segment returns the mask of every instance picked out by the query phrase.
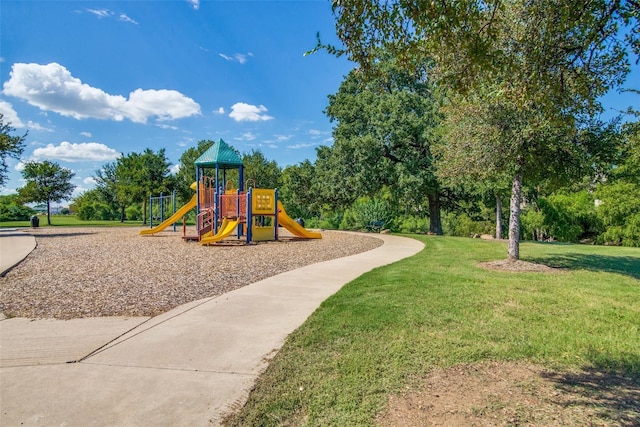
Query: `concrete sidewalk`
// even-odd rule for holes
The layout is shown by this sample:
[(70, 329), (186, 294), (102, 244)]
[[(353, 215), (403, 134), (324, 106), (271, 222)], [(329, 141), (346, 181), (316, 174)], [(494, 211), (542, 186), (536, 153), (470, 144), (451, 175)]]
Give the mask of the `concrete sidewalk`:
[[(415, 254), (423, 248), (422, 243), (412, 239), (380, 234), (386, 244), (376, 249), (352, 256), (315, 264), (275, 276), (217, 297), (193, 302), (153, 318), (129, 318), (79, 319), (75, 321), (27, 321), (23, 319), (7, 319), (0, 322), (0, 425), (135, 426), (204, 426), (219, 425), (225, 415), (238, 409), (244, 404), (254, 382), (283, 344), (286, 337), (303, 323), (323, 301), (351, 280), (372, 269)], [(39, 356), (38, 335), (48, 335), (47, 350)]]
[(0, 277), (24, 259), (35, 249), (36, 245), (35, 237), (23, 231), (16, 229), (6, 229), (0, 228)]

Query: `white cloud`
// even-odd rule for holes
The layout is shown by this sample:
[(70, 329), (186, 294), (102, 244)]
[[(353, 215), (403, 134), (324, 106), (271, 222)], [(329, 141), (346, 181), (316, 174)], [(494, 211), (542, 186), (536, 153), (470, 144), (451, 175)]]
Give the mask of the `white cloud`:
[(129, 100), (123, 110), (129, 112), (128, 116), (132, 121), (143, 123), (151, 116), (157, 116), (159, 121), (163, 121), (187, 117), (200, 114), (200, 106), (191, 99), (176, 91), (163, 89), (159, 90), (147, 90), (137, 89), (129, 94)]
[(0, 57), (0, 63), (4, 63), (6, 61), (4, 57)]
[(317, 139), (326, 136), (326, 135), (330, 135), (331, 132), (329, 131), (322, 131), (315, 129), (310, 129), (308, 132), (309, 135), (311, 135), (312, 139)]
[(2, 187), (0, 187), (0, 195), (10, 195), (18, 193), (16, 192), (18, 191), (14, 188)]
[(253, 57), (253, 54), (249, 52), (250, 53), (244, 54), (240, 53), (236, 53), (230, 56), (219, 52), (219, 56), (226, 60), (230, 62), (237, 62), (241, 64), (245, 64), (247, 61), (248, 57)]
[(129, 24), (138, 25), (138, 23), (135, 19), (129, 18), (126, 14), (122, 13), (121, 12), (119, 19), (123, 22), (128, 22)]
[(221, 115), (225, 114), (225, 109), (222, 107), (218, 108), (218, 109), (213, 111), (214, 114)]
[[(116, 13), (108, 9), (91, 9), (87, 8), (86, 11), (98, 17), (99, 19), (116, 17)], [(121, 12), (117, 17), (118, 20), (124, 22), (136, 25), (138, 25), (138, 22), (131, 18), (127, 15)]]
[(275, 135), (276, 140), (281, 142), (286, 141), (292, 138), (294, 136), (292, 135)]
[(37, 123), (30, 120), (27, 123), (27, 127), (31, 130), (43, 131), (50, 132), (54, 132), (54, 129), (52, 129), (44, 127), (38, 123)]
[(244, 132), (240, 137), (236, 137), (234, 138), (235, 140), (244, 141), (250, 141), (255, 140), (257, 136), (251, 132)]
[(112, 12), (107, 9), (85, 9), (89, 12), (95, 15), (99, 18), (101, 19), (107, 17), (113, 16), (113, 12)]
[(36, 148), (33, 152), (33, 158), (37, 160), (44, 159), (55, 159), (70, 162), (97, 161), (107, 161), (114, 160), (121, 155), (117, 151), (102, 144), (93, 142), (76, 144), (63, 141), (57, 147), (50, 143), (46, 147)]
[(90, 138), (92, 137), (92, 136), (91, 132), (82, 132), (79, 134), (85, 137)]
[(138, 25), (138, 22), (131, 18), (126, 15), (126, 14), (123, 13), (119, 15), (119, 20), (125, 22), (130, 23), (136, 25)]
[(86, 177), (82, 182), (87, 185), (95, 185), (96, 183), (96, 181), (94, 177)]
[(273, 119), (273, 117), (265, 114), (268, 110), (264, 105), (257, 106), (244, 103), (236, 103), (231, 107), (232, 111), (228, 116), (232, 118), (236, 121), (264, 121)]
[(178, 127), (170, 125), (164, 124), (157, 124), (157, 126), (163, 129), (174, 130), (178, 130)]
[(11, 104), (5, 101), (0, 100), (0, 112), (3, 116), (3, 124), (10, 124), (14, 128), (19, 129), (24, 128), (28, 128), (29, 130), (42, 131), (52, 132), (55, 130), (48, 128), (44, 127), (38, 123), (28, 120), (26, 124), (19, 118), (17, 112), (13, 108)]
[(173, 174), (177, 174), (180, 170), (181, 167), (180, 164), (176, 164), (170, 168), (170, 173)]
[(196, 10), (198, 10), (200, 6), (200, 0), (187, 0), (188, 3)]
[(25, 166), (24, 162), (21, 161), (17, 163), (14, 168), (15, 170), (20, 172), (24, 170), (24, 166)]
[(73, 199), (81, 195), (89, 189), (76, 185), (71, 195), (71, 199)]
[(180, 147), (185, 147), (195, 142), (195, 139), (196, 138), (183, 136), (181, 141), (177, 142), (177, 145)]
[(299, 144), (290, 145), (285, 148), (292, 149), (300, 149), (312, 147), (317, 145), (318, 144), (310, 143), (297, 143)]
[(15, 128), (21, 128), (25, 127), (24, 123), (19, 119), (17, 112), (13, 109), (12, 104), (0, 99), (0, 112), (3, 116), (3, 124), (9, 124)]
[(30, 104), (44, 110), (79, 119), (91, 118), (121, 121), (126, 118), (137, 123), (146, 123), (149, 117), (156, 117), (160, 121), (182, 118), (200, 114), (200, 106), (192, 99), (174, 90), (147, 90), (137, 89), (129, 94), (128, 99), (120, 95), (111, 95), (97, 88), (91, 87), (72, 75), (63, 65), (52, 63), (46, 65), (17, 63), (13, 65), (9, 80), (4, 83), (4, 94), (26, 100)]

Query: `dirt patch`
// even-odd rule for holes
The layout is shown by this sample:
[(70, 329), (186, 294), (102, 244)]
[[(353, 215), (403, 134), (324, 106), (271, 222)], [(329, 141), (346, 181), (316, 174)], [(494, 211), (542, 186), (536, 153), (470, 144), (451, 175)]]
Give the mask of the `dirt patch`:
[(461, 365), (446, 369), (436, 369), (419, 382), (418, 389), (409, 389), (402, 395), (394, 395), (389, 397), (387, 410), (378, 417), (377, 422), (382, 427), (426, 426), (640, 426), (640, 379), (589, 371), (565, 372), (554, 372), (539, 366), (523, 363), (508, 363), (488, 362), (479, 364)]
[(487, 262), (483, 262), (478, 264), (480, 267), (491, 270), (518, 272), (532, 272), (555, 273), (561, 272), (560, 269), (550, 267), (542, 264), (538, 264), (520, 260), (510, 260), (502, 260)]

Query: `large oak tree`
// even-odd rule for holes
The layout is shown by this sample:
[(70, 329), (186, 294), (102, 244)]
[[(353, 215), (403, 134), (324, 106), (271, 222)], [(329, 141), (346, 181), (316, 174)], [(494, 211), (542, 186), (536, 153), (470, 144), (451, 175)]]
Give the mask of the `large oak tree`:
[[(336, 0), (333, 5), (338, 35), (345, 46), (344, 50), (328, 47), (337, 54), (345, 53), (360, 65), (362, 74), (375, 78), (381, 73), (379, 51), (391, 51), (410, 70), (418, 60), (430, 59), (434, 61), (432, 76), (439, 86), (450, 91), (449, 111), (455, 113), (479, 111), (482, 116), (476, 121), (484, 130), (467, 135), (450, 122), (449, 131), (463, 139), (457, 141), (465, 146), (471, 170), (484, 163), (502, 174), (508, 174), (512, 183), (508, 258), (519, 259), (519, 214), (523, 184), (536, 171), (535, 166), (558, 160), (573, 163), (585, 147), (579, 147), (579, 119), (600, 112), (599, 97), (622, 83), (629, 69), (628, 57), (631, 49), (638, 54), (638, 20), (640, 9), (635, 0), (597, 0), (578, 3), (572, 0), (476, 0), (436, 1)], [(454, 149), (442, 151), (444, 163), (450, 162)], [(478, 138), (479, 134), (492, 136), (487, 139)]]
[[(409, 215), (425, 215), (428, 209), (430, 221), (430, 231), (436, 234), (442, 234), (440, 215), (442, 188), (435, 174), (432, 146), (439, 139), (435, 132), (440, 120), (438, 101), (428, 77), (429, 64), (427, 60), (409, 71), (398, 66), (398, 60), (386, 56), (379, 65), (383, 72), (374, 78), (365, 78), (359, 70), (353, 70), (345, 79), (336, 94), (329, 96), (329, 105), (325, 112), (334, 123), (334, 142), (331, 152), (333, 159), (329, 173), (339, 169), (347, 194), (352, 194), (353, 200), (362, 195), (374, 195), (385, 186), (389, 187), (398, 202), (401, 213)], [(319, 173), (324, 172), (320, 162)]]

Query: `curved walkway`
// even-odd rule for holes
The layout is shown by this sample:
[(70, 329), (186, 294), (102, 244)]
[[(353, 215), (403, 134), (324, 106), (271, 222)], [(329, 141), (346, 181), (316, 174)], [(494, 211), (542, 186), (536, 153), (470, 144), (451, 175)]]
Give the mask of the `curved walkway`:
[(243, 405), (255, 381), (281, 347), (287, 336), (302, 324), (323, 301), (353, 279), (374, 268), (414, 255), (424, 247), (420, 241), (397, 236), (380, 235), (385, 245), (364, 253), (311, 265), (263, 280), (220, 296), (190, 303), (153, 318), (98, 318), (67, 321), (49, 320), (7, 319), (0, 322), (0, 425), (139, 426), (203, 426), (220, 425), (223, 417)]
[(3, 276), (12, 268), (27, 257), (36, 247), (36, 242), (35, 237), (23, 231), (16, 229), (0, 229), (0, 277)]

